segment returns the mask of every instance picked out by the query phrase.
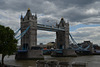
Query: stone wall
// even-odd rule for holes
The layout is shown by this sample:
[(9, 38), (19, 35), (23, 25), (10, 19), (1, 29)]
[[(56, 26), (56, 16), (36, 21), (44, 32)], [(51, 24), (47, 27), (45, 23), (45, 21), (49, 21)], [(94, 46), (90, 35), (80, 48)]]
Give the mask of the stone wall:
[(42, 50), (28, 50), (28, 52), (24, 52), (16, 53), (15, 59), (18, 60), (38, 60), (36, 59), (40, 60), (38, 59), (44, 59), (43, 52)]
[(66, 62), (62, 61), (64, 62), (60, 61), (54, 60), (46, 60), (48, 61), (44, 60), (40, 60), (36, 61), (36, 67), (86, 67), (86, 63), (82, 62), (71, 62), (73, 63)]

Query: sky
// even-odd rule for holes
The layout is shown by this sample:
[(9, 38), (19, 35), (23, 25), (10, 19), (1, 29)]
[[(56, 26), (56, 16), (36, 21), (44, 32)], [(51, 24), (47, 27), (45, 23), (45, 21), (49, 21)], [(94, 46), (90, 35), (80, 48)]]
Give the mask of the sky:
[[(20, 27), (20, 19), (21, 13), (24, 16), (28, 8), (30, 8), (32, 13), (33, 14), (37, 13), (38, 19), (38, 23), (49, 25), (56, 25), (54, 24), (59, 23), (61, 18), (63, 17), (67, 24), (68, 21), (70, 25), (70, 32), (73, 37), (77, 43), (80, 43), (84, 41), (90, 40), (92, 43), (100, 45), (100, 0), (0, 0), (0, 23), (1, 25), (8, 26), (15, 31), (17, 31)], [(41, 43), (46, 43), (50, 42), (55, 41), (56, 35), (56, 33), (55, 32), (51, 32), (38, 30), (38, 36), (37, 34), (38, 40), (38, 44)], [(20, 41), (19, 42), (20, 44)]]

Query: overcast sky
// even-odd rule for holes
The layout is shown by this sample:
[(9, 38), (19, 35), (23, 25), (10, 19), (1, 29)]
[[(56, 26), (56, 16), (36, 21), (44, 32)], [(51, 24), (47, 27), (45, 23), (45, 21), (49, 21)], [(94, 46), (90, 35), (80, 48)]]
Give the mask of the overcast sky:
[[(38, 23), (40, 23), (48, 25), (55, 25), (57, 21), (58, 24), (62, 16), (65, 20), (67, 24), (68, 21), (70, 24), (70, 32), (75, 40), (76, 40), (78, 44), (79, 41), (79, 43), (84, 41), (85, 40), (89, 40), (93, 42), (95, 44), (99, 44), (100, 46), (100, 0), (0, 0), (0, 24), (5, 26), (9, 26), (11, 28), (15, 31), (19, 28), (20, 28), (20, 15), (23, 14), (23, 16), (24, 16), (28, 8), (30, 8), (32, 13), (32, 14), (37, 13), (38, 17)], [(42, 43), (41, 42), (45, 43), (53, 41), (55, 41), (55, 35), (57, 35), (53, 32), (42, 31), (38, 31), (38, 43)], [(50, 20), (49, 21), (49, 22), (46, 21)]]

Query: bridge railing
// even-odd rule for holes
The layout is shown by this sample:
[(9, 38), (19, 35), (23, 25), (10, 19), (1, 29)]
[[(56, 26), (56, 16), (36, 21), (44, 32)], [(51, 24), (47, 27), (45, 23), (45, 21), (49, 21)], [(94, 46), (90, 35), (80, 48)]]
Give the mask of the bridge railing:
[(42, 28), (48, 30), (49, 29), (50, 30), (51, 28), (51, 31), (56, 31), (54, 30), (58, 31), (60, 30), (61, 31), (65, 31), (65, 28), (63, 26), (62, 28), (55, 26), (45, 25), (41, 24), (37, 24), (38, 29), (39, 28)]

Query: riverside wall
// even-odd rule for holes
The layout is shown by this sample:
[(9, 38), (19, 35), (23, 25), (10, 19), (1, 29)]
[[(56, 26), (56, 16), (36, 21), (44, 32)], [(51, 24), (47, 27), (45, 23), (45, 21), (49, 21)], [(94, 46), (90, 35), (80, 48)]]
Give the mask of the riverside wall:
[(48, 61), (44, 60), (39, 60), (37, 61), (36, 62), (36, 67), (86, 67), (86, 63), (82, 62), (73, 62), (71, 63), (64, 61), (51, 60), (46, 60)]

